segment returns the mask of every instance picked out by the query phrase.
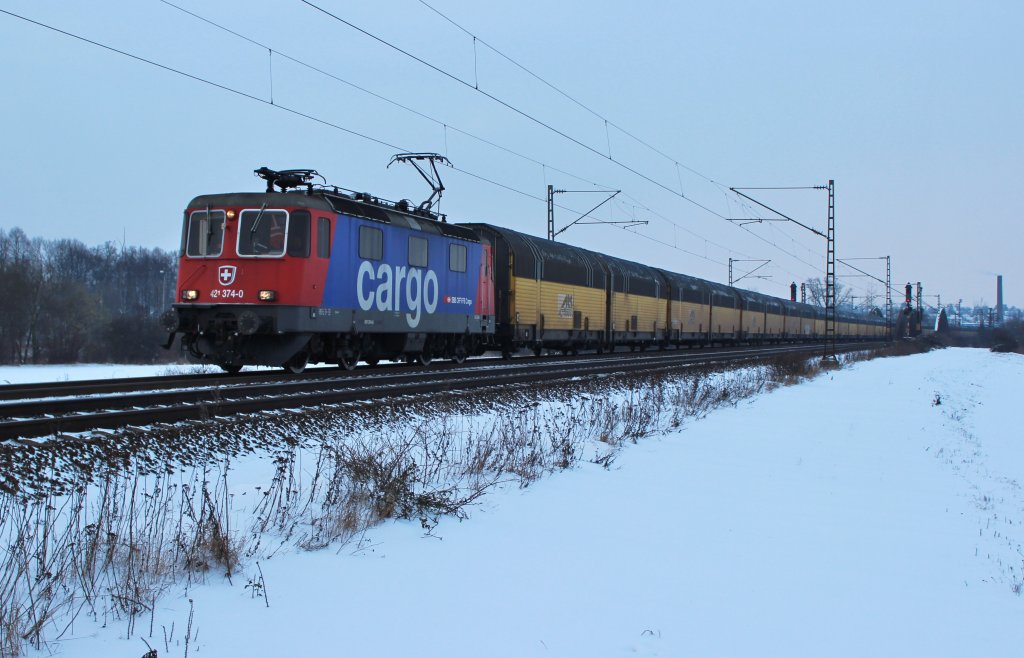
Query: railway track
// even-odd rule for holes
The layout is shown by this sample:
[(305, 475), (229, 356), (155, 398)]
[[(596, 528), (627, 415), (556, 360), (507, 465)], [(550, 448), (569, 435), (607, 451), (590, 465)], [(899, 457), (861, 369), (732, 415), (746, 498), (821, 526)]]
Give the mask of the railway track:
[[(71, 382), (0, 387), (0, 440), (37, 437), (185, 421), (202, 421), (236, 414), (462, 391), (469, 391), (537, 383), (546, 383), (619, 373), (662, 372), (700, 365), (755, 361), (783, 354), (816, 354), (822, 349), (819, 345), (780, 346), (585, 355), (570, 359), (565, 357), (471, 361), (461, 367), (446, 363), (424, 368), (398, 365), (348, 371), (340, 369), (315, 369), (299, 377), (272, 373), (193, 375)], [(854, 343), (837, 346), (842, 351), (865, 349), (876, 343)]]

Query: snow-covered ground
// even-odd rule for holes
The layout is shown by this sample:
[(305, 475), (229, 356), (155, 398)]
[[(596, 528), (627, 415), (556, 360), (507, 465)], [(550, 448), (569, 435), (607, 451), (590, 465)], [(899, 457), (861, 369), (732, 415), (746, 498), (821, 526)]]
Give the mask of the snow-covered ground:
[(139, 657), (145, 652), (142, 634), (162, 656), (184, 656), (183, 638), (193, 604), (191, 655), (204, 656), (572, 656), (1018, 656), (1024, 654), (1024, 512), (1021, 383), (1024, 379), (1024, 356), (948, 348), (928, 354), (858, 363), (801, 385), (782, 388), (624, 449), (608, 470), (591, 463), (543, 479), (525, 489), (510, 487), (486, 495), (465, 522), (445, 518), (427, 537), (418, 522), (388, 522), (340, 549), (283, 552), (260, 563), (267, 598), (254, 598), (247, 579), (259, 573), (251, 563), (233, 581), (203, 585), (159, 602), (153, 635), (139, 631), (127, 642), (122, 622), (101, 628), (82, 620), (52, 649), (68, 656)]
[[(95, 379), (115, 379), (120, 378), (207, 373), (224, 374), (219, 367), (211, 365), (181, 364), (154, 364), (150, 365), (130, 364), (68, 364), (64, 365), (44, 365), (0, 366), (0, 385), (90, 380)], [(281, 368), (274, 368), (258, 366), (248, 366), (242, 369), (246, 372), (256, 371), (281, 372)], [(309, 368), (329, 368), (334, 366), (327, 364), (313, 364)]]
[(111, 379), (131, 377), (141, 377), (168, 374), (183, 374), (191, 370), (193, 366), (160, 364), (155, 365), (99, 364), (73, 364), (69, 365), (46, 365), (0, 366), (0, 384), (12, 385), (41, 382), (41, 383), (98, 379)]

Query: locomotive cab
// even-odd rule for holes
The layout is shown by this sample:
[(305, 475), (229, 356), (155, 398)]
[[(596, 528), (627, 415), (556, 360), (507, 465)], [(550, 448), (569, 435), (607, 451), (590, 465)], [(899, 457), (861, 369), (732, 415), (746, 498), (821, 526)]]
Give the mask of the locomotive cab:
[[(312, 217), (309, 209), (281, 207), (268, 208), (265, 202), (262, 207), (220, 207), (210, 206), (186, 211), (180, 256), (183, 270), (178, 293), (178, 302), (213, 304), (224, 301), (247, 303), (265, 302), (282, 303), (316, 302), (308, 293), (314, 289), (297, 289), (292, 284), (301, 278), (311, 256), (311, 246), (315, 240), (310, 231)], [(329, 256), (329, 217), (318, 217), (327, 224), (318, 236), (324, 244), (319, 245), (320, 258)]]
[(173, 317), (167, 319), (167, 328), (184, 333), (183, 346), (198, 360), (212, 360), (231, 372), (245, 364), (286, 365), (311, 336), (311, 332), (295, 331), (295, 318), (303, 309), (321, 305), (322, 283), (330, 257), (332, 216), (328, 205), (297, 195), (274, 193), (221, 195), (196, 198), (185, 212), (179, 262), (179, 273)]

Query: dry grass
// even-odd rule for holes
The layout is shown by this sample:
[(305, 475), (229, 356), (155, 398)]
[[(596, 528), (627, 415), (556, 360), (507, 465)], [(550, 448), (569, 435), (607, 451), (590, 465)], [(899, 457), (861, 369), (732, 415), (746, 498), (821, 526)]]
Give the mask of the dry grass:
[[(476, 499), (498, 484), (526, 487), (544, 475), (590, 461), (608, 469), (622, 446), (671, 429), (768, 389), (816, 375), (816, 359), (779, 357), (759, 366), (720, 370), (694, 368), (681, 373), (613, 376), (558, 385), (509, 387), (498, 396), (491, 393), (449, 395), (422, 403), (359, 405), (272, 417), (264, 415), (198, 429), (189, 427), (123, 433), (102, 441), (82, 440), (4, 446), (0, 458), (5, 487), (0, 497), (0, 595), (0, 658), (18, 655), (28, 646), (38, 649), (74, 630), (75, 623), (125, 623), (127, 636), (154, 637), (155, 605), (161, 594), (213, 578), (230, 578), (246, 565), (280, 550), (315, 549), (359, 540), (367, 530), (387, 519), (416, 519), (429, 534), (443, 516), (465, 517)], [(238, 507), (227, 477), (238, 455), (265, 455), (272, 466), (268, 481), (254, 492), (259, 502)], [(898, 347), (846, 358), (850, 361), (901, 352)], [(249, 586), (263, 595), (267, 586), (261, 575), (248, 578)]]

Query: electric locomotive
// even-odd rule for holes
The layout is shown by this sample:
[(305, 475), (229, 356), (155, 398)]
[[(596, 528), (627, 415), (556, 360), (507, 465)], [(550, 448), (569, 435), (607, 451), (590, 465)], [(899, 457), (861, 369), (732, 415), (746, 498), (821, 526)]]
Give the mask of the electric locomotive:
[(495, 330), (491, 245), (470, 229), (449, 223), (425, 202), (415, 207), (407, 201), (391, 202), (368, 195), (312, 183), (317, 174), (314, 170), (273, 171), (265, 167), (255, 171), (268, 184), (264, 193), (235, 193), (198, 196), (189, 203), (184, 213), (175, 304), (162, 320), (171, 340), (180, 333), (183, 348), (193, 361), (214, 363), (231, 373), (246, 365), (272, 365), (300, 372), (309, 361), (335, 363), (350, 369), (360, 360), (373, 364), (382, 359), (405, 359), (427, 364), (436, 356), (462, 362), (467, 356), (483, 352)]

